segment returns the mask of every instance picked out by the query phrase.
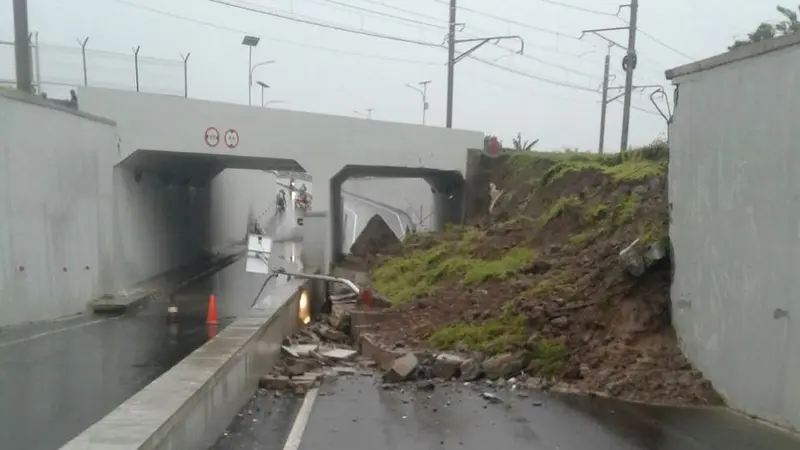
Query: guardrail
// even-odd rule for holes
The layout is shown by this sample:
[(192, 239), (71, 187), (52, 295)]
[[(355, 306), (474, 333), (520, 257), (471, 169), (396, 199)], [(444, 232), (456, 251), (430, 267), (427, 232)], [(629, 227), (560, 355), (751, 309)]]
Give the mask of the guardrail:
[(99, 450), (182, 449), (207, 448), (214, 444), (241, 408), (257, 389), (258, 378), (271, 370), (279, 355), (282, 339), (296, 331), (300, 324), (298, 315), (301, 293), (309, 288), (308, 281), (293, 280), (276, 287), (260, 305), (251, 309), (247, 315), (237, 319), (215, 337), (64, 446), (66, 450)]

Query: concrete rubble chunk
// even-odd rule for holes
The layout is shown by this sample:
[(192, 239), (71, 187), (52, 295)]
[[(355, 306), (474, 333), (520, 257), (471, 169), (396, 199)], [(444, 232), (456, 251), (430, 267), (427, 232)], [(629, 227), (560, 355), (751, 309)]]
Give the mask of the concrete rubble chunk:
[(284, 362), (284, 374), (291, 376), (296, 376), (305, 374), (306, 372), (310, 372), (319, 369), (321, 365), (317, 361), (310, 359), (303, 359), (293, 358), (289, 357)]
[(409, 352), (395, 360), (388, 372), (384, 376), (384, 382), (397, 382), (409, 380), (415, 375), (419, 362), (415, 354), (410, 352)]
[(282, 349), (285, 353), (294, 358), (308, 357), (311, 353), (317, 350), (318, 346), (311, 344), (298, 344), (296, 345), (282, 346)]
[(259, 387), (263, 389), (271, 389), (278, 390), (287, 389), (290, 385), (290, 378), (286, 376), (279, 376), (267, 375), (269, 376), (264, 376), (259, 379)]
[(344, 343), (349, 341), (349, 336), (341, 331), (338, 331), (324, 324), (320, 324), (316, 327), (315, 331), (321, 338), (327, 341)]
[(352, 360), (356, 357), (357, 353), (355, 350), (338, 348), (322, 351), (321, 355), (326, 358), (330, 359), (334, 361), (347, 361)]
[(637, 239), (619, 253), (619, 259), (622, 266), (629, 274), (635, 277), (640, 277), (646, 272), (646, 266), (641, 241)]
[(349, 333), (350, 328), (351, 324), (351, 312), (341, 307), (334, 306), (330, 315), (328, 318), (328, 322), (332, 328), (336, 331), (344, 333)]
[(461, 380), (466, 381), (471, 381), (475, 380), (479, 378), (483, 375), (483, 369), (480, 360), (473, 358), (468, 358), (461, 363), (460, 368), (460, 376)]
[(432, 376), (438, 378), (446, 380), (450, 379), (459, 375), (461, 367), (465, 359), (456, 355), (443, 353), (436, 356), (432, 368)]
[(486, 359), (483, 363), (483, 368), (487, 378), (494, 380), (507, 377), (513, 374), (520, 372), (523, 368), (524, 358), (520, 355), (509, 353), (504, 353)]

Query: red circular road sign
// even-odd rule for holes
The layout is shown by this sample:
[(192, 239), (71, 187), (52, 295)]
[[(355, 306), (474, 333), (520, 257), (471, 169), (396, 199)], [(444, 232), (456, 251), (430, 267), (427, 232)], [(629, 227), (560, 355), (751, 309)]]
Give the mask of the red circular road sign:
[(228, 129), (225, 133), (224, 138), (226, 146), (230, 149), (237, 147), (239, 142), (239, 136), (238, 132), (234, 129)]
[(498, 140), (497, 137), (491, 137), (489, 143), (489, 152), (491, 156), (497, 156), (500, 152), (500, 145)]
[(215, 147), (219, 144), (220, 134), (218, 128), (211, 126), (213, 127), (208, 127), (205, 131), (204, 135), (204, 139), (206, 144), (211, 147)]

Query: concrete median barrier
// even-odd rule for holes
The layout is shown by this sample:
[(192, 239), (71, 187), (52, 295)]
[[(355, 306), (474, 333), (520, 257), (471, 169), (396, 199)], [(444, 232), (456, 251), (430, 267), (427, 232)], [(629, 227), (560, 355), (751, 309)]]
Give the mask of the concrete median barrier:
[(282, 339), (296, 330), (299, 326), (298, 311), (300, 292), (308, 287), (308, 283), (300, 280), (292, 280), (274, 289), (269, 295), (271, 300), (262, 302), (223, 330), (218, 335), (64, 446), (68, 450), (200, 449), (211, 446), (258, 387), (258, 378), (271, 370), (279, 355)]

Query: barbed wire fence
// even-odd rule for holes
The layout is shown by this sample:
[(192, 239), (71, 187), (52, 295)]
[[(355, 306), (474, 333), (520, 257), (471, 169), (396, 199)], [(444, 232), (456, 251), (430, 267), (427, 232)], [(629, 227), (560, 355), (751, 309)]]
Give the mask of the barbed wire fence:
[[(91, 38), (76, 39), (76, 46), (40, 43), (37, 35), (31, 34), (31, 45), (34, 85), (37, 93), (53, 98), (69, 98), (71, 90), (81, 86), (91, 86), (162, 94), (188, 96), (188, 64), (190, 54), (181, 54), (179, 58), (172, 59), (147, 56), (144, 48), (135, 45), (128, 54), (92, 48)], [(15, 87), (15, 71), (14, 42), (0, 40), (0, 86)]]

